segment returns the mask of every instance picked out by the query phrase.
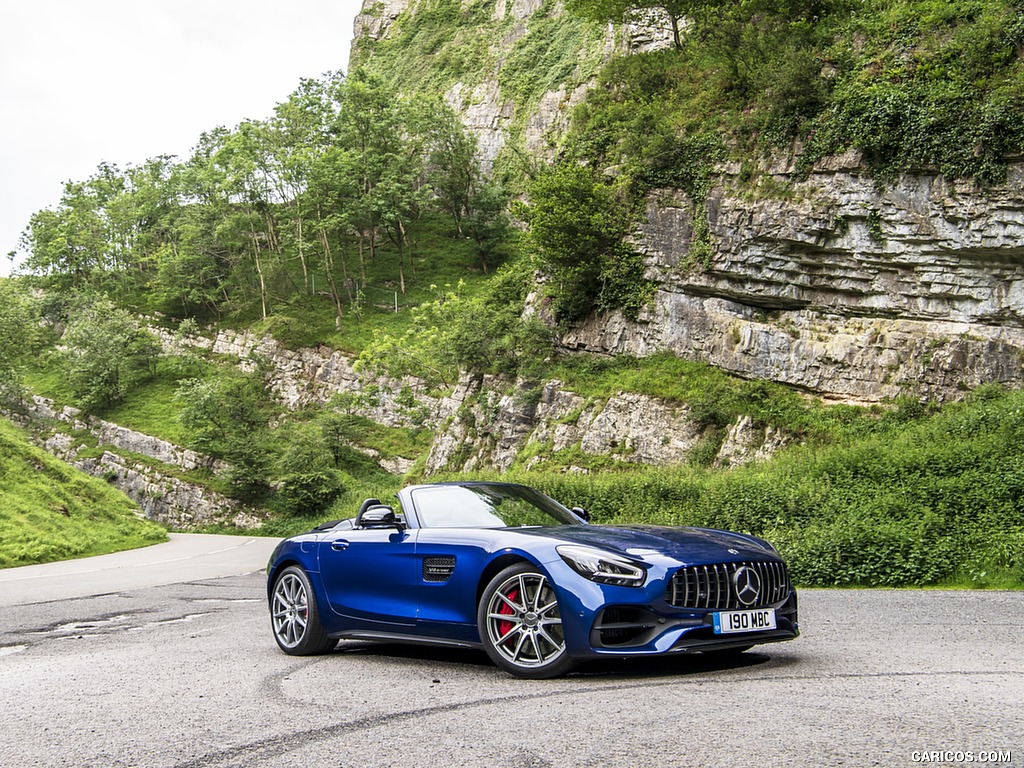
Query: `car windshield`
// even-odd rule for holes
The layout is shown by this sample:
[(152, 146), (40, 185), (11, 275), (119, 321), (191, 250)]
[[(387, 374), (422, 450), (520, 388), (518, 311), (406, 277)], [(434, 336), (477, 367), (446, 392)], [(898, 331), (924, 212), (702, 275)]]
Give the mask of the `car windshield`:
[(419, 488), (413, 491), (413, 498), (421, 525), (427, 528), (486, 528), (571, 525), (580, 523), (569, 510), (543, 494), (523, 486), (492, 484), (476, 484), (464, 486), (439, 486)]

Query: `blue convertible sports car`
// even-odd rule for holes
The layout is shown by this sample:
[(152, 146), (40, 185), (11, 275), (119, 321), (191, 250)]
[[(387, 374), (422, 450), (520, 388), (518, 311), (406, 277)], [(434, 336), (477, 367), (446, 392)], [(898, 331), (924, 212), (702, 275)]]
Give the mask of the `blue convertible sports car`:
[(462, 482), (411, 486), (399, 492), (400, 511), (370, 498), (355, 518), (328, 523), (280, 542), (269, 562), (267, 589), (274, 637), (285, 654), (304, 655), (329, 651), (341, 637), (483, 648), (496, 665), (521, 678), (544, 678), (565, 674), (577, 660), (684, 652), (740, 652), (756, 644), (788, 640), (798, 637), (797, 600), (782, 559), (769, 544), (752, 536), (706, 529), (634, 525), (590, 525), (582, 509), (570, 509), (528, 487), (506, 483)]

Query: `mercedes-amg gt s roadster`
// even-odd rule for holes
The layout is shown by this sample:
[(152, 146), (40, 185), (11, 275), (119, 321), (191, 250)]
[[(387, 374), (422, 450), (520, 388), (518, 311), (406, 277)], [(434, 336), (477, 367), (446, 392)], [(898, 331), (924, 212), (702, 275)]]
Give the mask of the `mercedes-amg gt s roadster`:
[(521, 485), (487, 482), (459, 482), (409, 486), (398, 493), (399, 508), (368, 498), (355, 518), (330, 522), (282, 541), (268, 563), (267, 591), (274, 637), (285, 654), (304, 655), (328, 652), (339, 639), (369, 639), (483, 648), (495, 664), (519, 678), (547, 678), (565, 674), (575, 662), (586, 659), (695, 652), (740, 652), (754, 645), (794, 639), (798, 636), (797, 597), (782, 559), (769, 543), (750, 535), (700, 528), (590, 524), (583, 509), (570, 509), (535, 490)]

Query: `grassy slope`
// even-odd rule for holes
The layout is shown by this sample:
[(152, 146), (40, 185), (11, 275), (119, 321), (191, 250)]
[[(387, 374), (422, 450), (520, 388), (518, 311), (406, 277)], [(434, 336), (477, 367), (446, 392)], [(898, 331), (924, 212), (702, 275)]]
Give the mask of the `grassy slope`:
[(0, 568), (102, 554), (165, 541), (166, 533), (162, 528), (137, 516), (134, 504), (126, 497), (102, 482), (64, 464), (28, 442), (24, 435), (8, 421), (0, 419)]

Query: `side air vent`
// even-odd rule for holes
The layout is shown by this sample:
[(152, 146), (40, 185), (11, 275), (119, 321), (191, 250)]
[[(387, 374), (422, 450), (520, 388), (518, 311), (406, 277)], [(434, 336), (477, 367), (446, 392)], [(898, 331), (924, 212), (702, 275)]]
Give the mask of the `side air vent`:
[(451, 576), (454, 570), (456, 559), (454, 556), (434, 556), (434, 557), (424, 557), (422, 568), (422, 577), (425, 582), (434, 582), (434, 583), (447, 581)]

